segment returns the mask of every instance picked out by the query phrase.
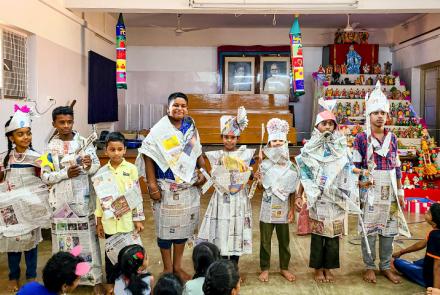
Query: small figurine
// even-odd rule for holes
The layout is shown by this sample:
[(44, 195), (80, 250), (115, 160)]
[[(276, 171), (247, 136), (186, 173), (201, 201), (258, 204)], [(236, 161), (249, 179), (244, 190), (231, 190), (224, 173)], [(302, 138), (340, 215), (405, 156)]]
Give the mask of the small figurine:
[(333, 96), (333, 89), (331, 88), (327, 88), (325, 94), (326, 97), (328, 98), (332, 98)]
[(376, 74), (381, 74), (381, 65), (378, 63), (376, 63), (373, 67), (373, 73)]
[(357, 77), (355, 80), (355, 85), (361, 85), (361, 81), (360, 77)]
[(360, 69), (362, 58), (354, 49), (354, 45), (353, 44), (349, 46), (349, 51), (346, 56), (347, 58), (347, 64), (348, 68), (347, 73), (350, 74), (360, 74)]
[(359, 77), (360, 79), (360, 85), (365, 85), (365, 77), (362, 73)]
[(347, 117), (350, 117), (351, 115), (351, 104), (350, 102), (346, 102), (345, 107), (345, 113)]
[(395, 77), (394, 81), (394, 85), (397, 86), (401, 86), (400, 81), (400, 79), (398, 75), (397, 77)]
[(353, 108), (353, 115), (357, 117), (358, 115), (359, 117), (361, 113), (360, 110), (360, 106), (358, 101), (356, 101)]
[(361, 92), (361, 97), (359, 98), (365, 99), (366, 93), (365, 89), (362, 89)]
[(407, 102), (404, 109), (404, 113), (405, 117), (409, 118), (410, 116), (409, 102), (408, 104)]
[(336, 64), (334, 68), (334, 72), (336, 73), (340, 73), (341, 71), (341, 66), (337, 64)]
[(361, 93), (358, 87), (355, 92), (355, 98), (359, 99), (360, 97), (361, 99)]
[(330, 64), (326, 66), (325, 71), (326, 75), (332, 75), (333, 71), (333, 66)]
[(403, 184), (403, 189), (412, 189), (415, 187), (412, 185), (411, 184), (408, 176), (406, 176)]
[(347, 66), (345, 63), (341, 65), (341, 74), (347, 74)]
[(427, 183), (425, 182), (423, 182), (422, 188), (423, 190), (427, 190)]
[(350, 99), (354, 99), (355, 95), (355, 93), (352, 87), (349, 92), (349, 97)]
[(367, 85), (373, 85), (373, 81), (372, 77), (369, 77), (367, 80)]
[(337, 114), (338, 116), (342, 116), (343, 114), (343, 106), (341, 102), (339, 102), (337, 106)]
[(370, 72), (370, 67), (367, 63), (363, 65), (362, 70), (363, 68), (363, 73), (365, 74), (369, 74)]
[(337, 87), (333, 93), (333, 97), (336, 98), (340, 98), (340, 92), (338, 88)]
[(414, 176), (412, 180), (413, 180), (413, 184), (415, 188), (419, 188), (420, 187), (419, 185), (419, 181), (420, 181), (418, 176)]
[(325, 74), (325, 71), (322, 65), (320, 65), (318, 69), (318, 74)]
[(345, 88), (342, 90), (341, 97), (341, 98), (346, 99), (347, 97), (347, 92)]
[(384, 64), (384, 70), (386, 75), (390, 75), (391, 73), (391, 68), (392, 64), (388, 61), (385, 63)]

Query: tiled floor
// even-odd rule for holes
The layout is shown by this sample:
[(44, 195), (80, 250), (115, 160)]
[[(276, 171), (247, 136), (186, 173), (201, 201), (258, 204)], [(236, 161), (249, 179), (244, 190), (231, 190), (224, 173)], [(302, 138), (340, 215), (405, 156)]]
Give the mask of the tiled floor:
[[(291, 247), (292, 256), (290, 267), (297, 276), (297, 281), (293, 283), (288, 282), (278, 274), (278, 255), (276, 235), (273, 236), (272, 261), (273, 268), (270, 275), (270, 280), (267, 284), (259, 282), (257, 276), (259, 269), (259, 239), (258, 220), (261, 197), (261, 193), (258, 191), (252, 202), (254, 217), (253, 221), (254, 229), (254, 235), (253, 254), (241, 257), (239, 266), (242, 272), (246, 273), (247, 277), (246, 281), (242, 286), (240, 294), (244, 295), (249, 294), (280, 294), (354, 294), (358, 295), (369, 294), (423, 294), (424, 289), (406, 280), (401, 285), (394, 285), (379, 275), (378, 282), (374, 285), (363, 282), (362, 276), (363, 265), (356, 230), (356, 217), (350, 217), (349, 235), (342, 238), (340, 250), (341, 268), (335, 272), (337, 282), (330, 284), (316, 284), (312, 277), (312, 270), (308, 268), (309, 252), (309, 236), (296, 236), (296, 226), (291, 226)], [(152, 216), (148, 213), (145, 230), (142, 235), (150, 260), (150, 271), (157, 277), (162, 270), (160, 254), (155, 241), (154, 224)], [(44, 265), (50, 255), (51, 247), (50, 241), (44, 241), (39, 247), (38, 272), (39, 276)], [(410, 227), (414, 238), (424, 238), (429, 227), (426, 223), (411, 223)], [(6, 254), (0, 254), (0, 286), (6, 286), (8, 272)], [(184, 256), (184, 267), (188, 272), (192, 272), (191, 249), (186, 249)], [(92, 287), (81, 287), (73, 294), (92, 294)], [(425, 252), (421, 251), (404, 257), (411, 259), (422, 258)], [(409, 222), (416, 222), (423, 219), (423, 215), (417, 216), (412, 215), (408, 216)], [(397, 241), (394, 248), (409, 245), (415, 241)], [(206, 209), (209, 197), (203, 197), (202, 204), (202, 214)], [(147, 213), (151, 211), (148, 201), (145, 205)], [(0, 294), (8, 294), (4, 288), (0, 288)], [(24, 264), (22, 270), (24, 276)]]

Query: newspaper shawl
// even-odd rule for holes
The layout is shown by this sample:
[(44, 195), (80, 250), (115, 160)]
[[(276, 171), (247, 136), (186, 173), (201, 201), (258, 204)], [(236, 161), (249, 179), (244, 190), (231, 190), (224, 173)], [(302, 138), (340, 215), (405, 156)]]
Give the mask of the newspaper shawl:
[(93, 214), (96, 205), (94, 192), (89, 180), (89, 176), (93, 174), (99, 169), (100, 165), (99, 160), (96, 154), (96, 150), (94, 146), (89, 146), (78, 156), (90, 155), (92, 160), (92, 167), (87, 171), (82, 171), (80, 175), (74, 178), (66, 178), (67, 174), (67, 170), (73, 163), (63, 161), (64, 158), (69, 158), (85, 145), (86, 139), (75, 132), (72, 141), (62, 141), (57, 134), (48, 144), (47, 151), (51, 154), (53, 163), (56, 171), (50, 171), (50, 167), (45, 167), (43, 171), (43, 180), (47, 183), (52, 184), (50, 189), (49, 202), (54, 210), (59, 209), (65, 202), (70, 206), (77, 216), (85, 216)]
[(359, 214), (358, 199), (357, 177), (352, 172), (351, 156), (348, 149), (345, 137), (338, 132), (331, 133), (329, 132), (322, 133), (315, 129), (309, 142), (302, 148), (301, 153), (296, 159), (300, 172), (301, 180), (307, 199), (307, 206), (309, 210), (311, 226), (312, 232), (316, 234), (331, 237), (342, 235), (343, 231), (343, 221), (347, 212)]
[[(50, 223), (51, 213), (48, 202), (48, 189), (36, 173), (36, 168), (40, 167), (35, 163), (40, 154), (34, 151), (28, 149), (25, 153), (25, 158), (15, 163), (14, 157), (10, 156), (9, 167), (13, 164), (20, 164), (28, 167), (20, 168), (8, 168), (6, 171), (6, 177), (4, 182), (0, 184), (0, 252), (18, 252), (30, 250), (42, 241), (41, 232), (41, 228), (50, 228)], [(7, 153), (1, 153), (0, 158), (1, 164)]]
[(146, 178), (144, 161), (142, 155), (150, 157), (159, 167), (164, 172), (170, 168), (174, 175), (177, 183), (195, 183), (195, 172), (197, 159), (202, 153), (202, 147), (200, 143), (200, 138), (194, 122), (191, 117), (185, 117), (184, 120), (189, 122), (191, 126), (187, 132), (183, 135), (170, 121), (167, 115), (154, 125), (138, 150), (139, 154), (136, 160), (136, 165), (138, 168), (139, 176)]
[[(364, 204), (363, 209), (363, 218), (366, 234), (370, 235), (378, 233), (385, 236), (394, 236), (399, 234), (407, 237), (411, 237), (410, 231), (399, 203), (397, 199), (397, 186), (396, 169), (390, 170), (376, 170), (370, 171), (373, 181), (373, 185), (368, 188), (365, 192), (361, 193), (361, 200)], [(392, 132), (389, 132), (385, 138), (382, 147), (376, 138), (369, 136), (369, 144), (367, 150), (367, 159), (373, 159), (373, 153), (377, 153), (383, 157), (387, 157), (390, 149)], [(362, 162), (360, 153), (355, 150), (353, 156), (355, 162)], [(396, 158), (396, 166), (400, 166), (400, 161), (397, 155), (389, 155)], [(359, 231), (362, 231), (362, 225), (359, 223)]]
[(262, 182), (264, 189), (260, 212), (260, 221), (267, 223), (288, 223), (289, 199), (290, 194), (294, 192), (297, 186), (298, 174), (295, 167), (290, 160), (289, 155), (288, 145), (284, 144), (283, 146), (271, 148), (267, 146), (262, 150), (268, 159), (264, 159), (260, 166), (260, 170), (263, 176)]
[[(92, 267), (90, 272), (85, 276), (81, 277), (80, 285), (95, 285), (102, 282), (102, 264), (98, 238), (96, 232), (96, 223), (94, 213), (96, 202), (93, 187), (90, 183), (90, 176), (94, 174), (99, 169), (100, 165), (94, 145), (87, 145), (87, 139), (81, 136), (74, 130), (74, 138), (70, 141), (64, 141), (59, 138), (59, 135), (55, 135), (48, 145), (47, 151), (51, 154), (55, 171), (51, 171), (49, 167), (44, 167), (42, 177), (45, 182), (51, 184), (49, 202), (53, 210), (52, 231), (52, 252), (68, 251), (79, 243), (83, 248), (81, 255), (84, 259), (90, 263)], [(64, 159), (71, 159), (76, 157), (75, 161), (86, 154), (91, 156), (92, 162), (92, 167), (87, 171), (82, 171), (80, 175), (74, 178), (67, 178), (67, 170), (73, 163)], [(83, 149), (78, 156), (77, 151)]]
[(252, 254), (252, 212), (250, 200), (248, 197), (248, 192), (247, 183), (251, 173), (249, 166), (253, 156), (255, 149), (246, 149), (246, 146), (241, 146), (238, 150), (233, 152), (216, 151), (206, 152), (207, 156), (212, 168), (211, 175), (216, 178), (214, 186), (216, 188), (210, 201), (199, 231), (198, 239), (204, 241), (208, 241), (217, 245), (220, 249), (221, 255), (226, 256), (248, 254)]

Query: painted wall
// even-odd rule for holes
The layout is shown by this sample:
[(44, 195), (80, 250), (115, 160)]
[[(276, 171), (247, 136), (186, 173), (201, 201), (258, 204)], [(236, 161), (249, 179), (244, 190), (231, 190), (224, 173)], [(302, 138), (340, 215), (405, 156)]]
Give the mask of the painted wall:
[[(52, 97), (56, 99), (57, 105), (64, 105), (73, 99), (78, 100), (75, 107), (76, 119), (75, 129), (86, 135), (90, 132), (90, 127), (87, 123), (87, 100), (88, 96), (87, 73), (87, 51), (92, 50), (114, 60), (114, 45), (108, 40), (115, 40), (108, 28), (111, 17), (106, 17), (106, 23), (99, 27), (97, 21), (94, 28), (69, 11), (61, 7), (58, 0), (16, 0), (14, 1), (3, 1), (0, 13), (0, 24), (10, 26), (29, 34), (28, 69), (29, 74), (28, 81), (28, 91), (29, 97), (37, 101), (39, 110), (45, 110), (49, 104), (47, 97)], [(33, 124), (33, 144), (36, 149), (43, 150), (46, 140), (51, 132), (51, 109), (47, 114), (35, 119)], [(3, 125), (12, 113), (13, 104), (18, 101), (6, 99), (0, 101), (0, 130), (4, 130)], [(5, 137), (0, 137), (0, 151), (6, 150), (6, 141)], [(89, 21), (94, 17), (90, 16)]]

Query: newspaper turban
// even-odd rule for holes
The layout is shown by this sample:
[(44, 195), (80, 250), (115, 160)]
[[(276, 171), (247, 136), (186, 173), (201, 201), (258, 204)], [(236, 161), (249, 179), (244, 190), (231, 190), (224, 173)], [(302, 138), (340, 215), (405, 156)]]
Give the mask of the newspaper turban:
[(14, 115), (13, 115), (11, 120), (9, 126), (5, 127), (5, 133), (9, 133), (10, 132), (18, 129), (23, 128), (31, 127), (31, 120), (30, 111), (31, 111), (26, 105), (22, 106), (14, 105)]
[(220, 118), (220, 124), (221, 134), (224, 135), (229, 135), (240, 136), (241, 132), (248, 126), (248, 121), (247, 114), (245, 108), (242, 106), (238, 108), (237, 117), (225, 115)]
[(280, 140), (287, 141), (287, 134), (289, 131), (289, 125), (287, 121), (279, 119), (280, 118), (273, 118), (268, 121), (266, 128), (267, 126), (268, 136), (268, 140), (269, 142), (273, 140)]
[(383, 111), (389, 114), (389, 110), (390, 106), (387, 98), (385, 94), (382, 92), (381, 87), (380, 81), (377, 81), (375, 88), (371, 93), (370, 95), (365, 97), (366, 103), (366, 116), (368, 116), (372, 113), (378, 111)]
[(332, 111), (336, 104), (336, 100), (332, 99), (333, 100), (325, 100), (321, 97), (318, 101), (319, 105), (325, 110), (317, 114), (315, 125), (316, 126), (320, 123), (327, 120), (333, 120), (335, 124), (336, 125), (337, 125), (337, 121), (335, 116)]

